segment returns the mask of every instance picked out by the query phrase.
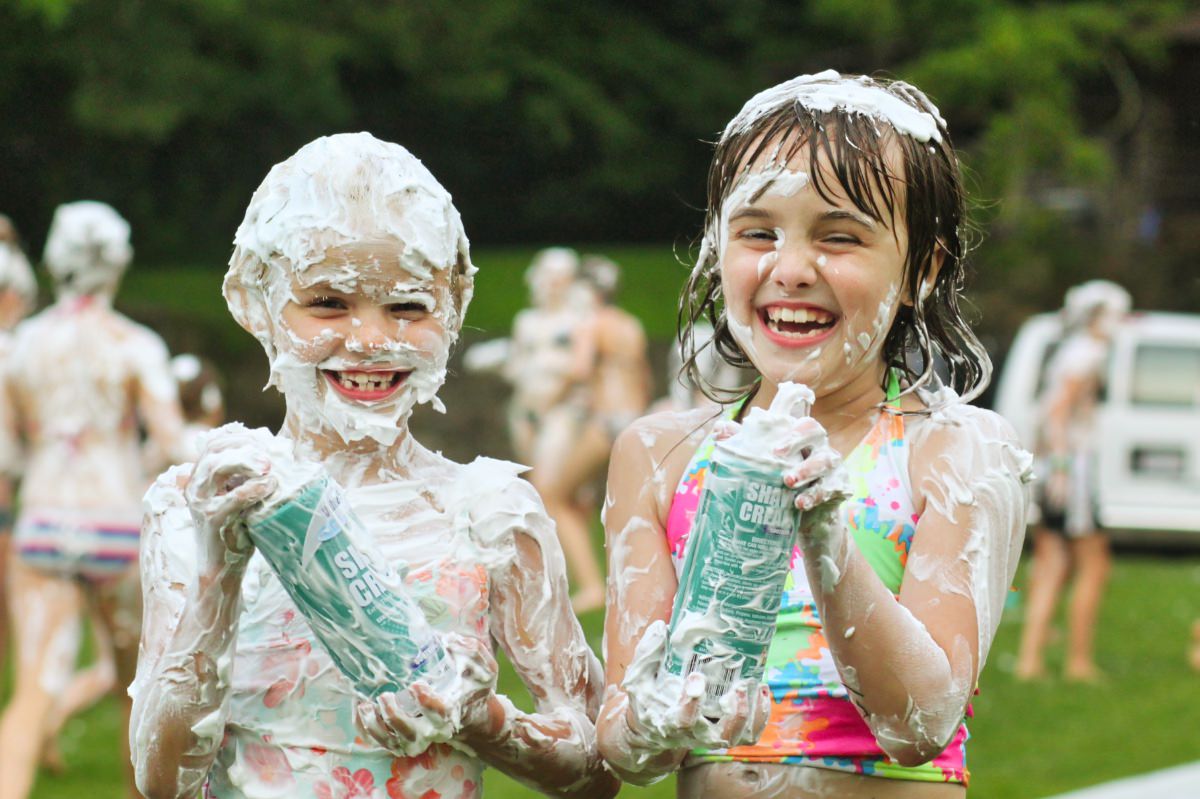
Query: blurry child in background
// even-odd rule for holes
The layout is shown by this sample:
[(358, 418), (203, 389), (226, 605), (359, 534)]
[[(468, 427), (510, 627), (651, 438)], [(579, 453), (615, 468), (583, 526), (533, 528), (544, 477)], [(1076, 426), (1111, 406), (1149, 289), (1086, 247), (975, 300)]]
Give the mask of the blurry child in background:
[[(708, 391), (723, 399), (733, 399), (745, 393), (754, 381), (754, 373), (750, 370), (732, 365), (720, 357), (712, 343), (713, 327), (699, 319), (692, 327), (688, 345), (693, 353), (689, 364), (685, 365), (683, 353), (685, 343), (676, 339), (668, 353), (666, 375), (668, 393), (650, 406), (651, 412), (682, 411), (703, 407), (717, 408), (719, 403), (704, 392)], [(699, 377), (694, 380), (691, 375), (694, 371)]]
[[(907, 84), (826, 72), (787, 81), (752, 98), (726, 128), (713, 155), (704, 243), (681, 305), (686, 327), (705, 317), (713, 325), (715, 350), (734, 365), (754, 367), (761, 379), (722, 413), (711, 408), (645, 417), (620, 436), (611, 459), (606, 517), (610, 581), (606, 623), (607, 690), (597, 732), (604, 757), (623, 778), (644, 784), (681, 767), (680, 797), (962, 797), (967, 783), (965, 721), (1016, 567), (1024, 530), (1029, 459), (1002, 418), (967, 404), (988, 382), (989, 359), (957, 309), (963, 274), (963, 196), (957, 161), (939, 112), (920, 91)], [(668, 647), (687, 647), (687, 640), (668, 641), (666, 630), (716, 435), (728, 435), (748, 410), (767, 407), (785, 380), (809, 385), (816, 397), (810, 417), (799, 420), (775, 443), (774, 455), (792, 461), (784, 477), (803, 516), (761, 687), (748, 679), (730, 684), (717, 718), (700, 714), (705, 675), (677, 676), (659, 668)], [(938, 385), (932, 366), (935, 353), (945, 354), (962, 397)], [(684, 634), (720, 633), (727, 622), (706, 616), (703, 628), (681, 624)]]
[[(452, 462), (413, 439), (408, 420), (418, 402), (434, 405), (474, 287), (466, 234), (449, 194), (408, 150), (361, 133), (318, 138), (272, 169), (253, 196), (238, 232), (223, 291), (236, 320), (262, 343), (270, 362), (271, 382), (286, 398), (286, 416), (279, 434), (229, 425), (212, 432), (198, 461), (166, 471), (147, 494), (142, 566), (145, 613), (130, 735), (140, 787), (150, 796), (263, 797), (479, 797), (486, 765), (555, 796), (611, 796), (618, 787), (597, 756), (593, 723), (600, 699), (600, 668), (569, 605), (562, 553), (540, 501), (515, 464), (480, 458), (467, 465)], [(315, 462), (341, 487), (375, 549), (397, 571), (454, 658), (460, 693), (419, 681), (401, 692), (421, 708), (416, 714), (393, 692), (365, 700), (335, 664), (271, 567), (246, 537), (243, 514), (283, 488), (281, 474)], [(495, 690), (497, 643), (533, 697), (537, 711), (525, 714)]]
[(208, 431), (221, 425), (225, 418), (225, 410), (219, 375), (214, 364), (207, 359), (186, 352), (171, 359), (171, 370), (177, 385), (185, 422), (183, 446), (186, 461), (194, 462), (201, 454), (200, 439)]
[(509, 407), (509, 428), (517, 461), (532, 467), (527, 478), (536, 486), (555, 525), (572, 576), (574, 606), (581, 611), (598, 607), (603, 603), (604, 583), (600, 562), (593, 548), (587, 522), (575, 504), (579, 478), (564, 479), (592, 412), (597, 362), (595, 336), (590, 333), (595, 306), (592, 292), (579, 286), (580, 262), (576, 251), (562, 246), (539, 251), (526, 273), (532, 304), (516, 314), (503, 374), (514, 390)]
[(603, 607), (605, 589), (599, 577), (598, 562), (594, 583), (590, 582), (592, 555), (591, 524), (598, 506), (587, 485), (602, 474), (616, 436), (645, 411), (650, 399), (651, 381), (645, 332), (637, 318), (614, 304), (620, 276), (620, 266), (604, 256), (585, 255), (577, 284), (586, 302), (574, 335), (580, 342), (576, 350), (591, 354), (591, 363), (587, 370), (587, 413), (572, 442), (563, 441), (561, 449), (533, 469), (531, 477), (556, 525), (566, 550), (587, 545), (588, 555), (578, 554), (575, 559), (589, 563), (588, 569), (579, 568), (579, 583), (571, 601), (577, 613)]
[[(44, 737), (73, 682), (83, 610), (90, 607), (116, 652), (117, 684), (124, 688), (133, 676), (140, 614), (136, 567), (142, 495), (146, 485), (140, 450), (139, 425), (163, 452), (175, 452), (183, 424), (164, 346), (157, 335), (112, 310), (111, 303), (121, 277), (132, 256), (129, 225), (111, 207), (97, 202), (75, 202), (56, 209), (43, 256), (56, 290), (55, 304), (18, 326), (7, 361), (6, 385), (14, 407), (8, 435), (23, 441), (25, 456), (9, 588), (16, 654), (13, 693), (0, 721), (0, 797), (21, 799), (29, 793)], [(120, 699), (129, 708), (122, 689)]]
[(1020, 680), (1044, 677), (1043, 653), (1060, 592), (1073, 568), (1075, 578), (1067, 615), (1068, 629), (1064, 674), (1067, 680), (1093, 682), (1102, 676), (1094, 661), (1094, 632), (1111, 561), (1108, 538), (1097, 529), (1094, 517), (1093, 470), (1098, 434), (1094, 422), (1111, 340), (1131, 304), (1129, 293), (1111, 281), (1093, 280), (1068, 290), (1061, 313), (1064, 337), (1046, 366), (1039, 406), (1040, 423), (1038, 441), (1041, 521), (1034, 531), (1034, 546), (1024, 624), (1015, 673)]
[[(0, 215), (0, 373), (7, 368), (11, 344), (11, 329), (34, 308), (37, 297), (36, 281), (27, 259), (22, 250), (16, 230), (7, 216)], [(11, 408), (7, 392), (0, 391), (0, 672), (6, 667), (8, 640), (7, 578), (11, 528), (13, 482), (19, 475), (21, 459), (19, 442), (11, 437)]]

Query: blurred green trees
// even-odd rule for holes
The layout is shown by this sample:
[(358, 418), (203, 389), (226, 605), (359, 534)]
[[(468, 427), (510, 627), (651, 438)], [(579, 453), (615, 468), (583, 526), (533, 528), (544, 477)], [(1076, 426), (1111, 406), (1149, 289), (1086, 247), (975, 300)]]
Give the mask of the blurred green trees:
[(916, 82), (940, 104), (984, 202), (978, 217), (992, 240), (982, 252), (983, 292), (1021, 286), (1032, 303), (1058, 301), (1064, 281), (1096, 270), (1095, 253), (1111, 253), (1122, 227), (1064, 216), (1062, 198), (1102, 220), (1130, 211), (1104, 202), (1121, 172), (1121, 148), (1139, 121), (1139, 99), (1169, 55), (1171, 28), (1188, 7), (1182, 0), (889, 0), (778, 2), (763, 0), (562, 3), (528, 0), (0, 0), (0, 210), (13, 216), (36, 247), (54, 204), (83, 197), (109, 200), (132, 220), (140, 255), (151, 260), (223, 259), (245, 203), (267, 168), (316, 135), (361, 128), (410, 147), (452, 191), (475, 241), (491, 243), (563, 241), (683, 241), (698, 228), (710, 140), (751, 93), (794, 74), (822, 69), (889, 73)]

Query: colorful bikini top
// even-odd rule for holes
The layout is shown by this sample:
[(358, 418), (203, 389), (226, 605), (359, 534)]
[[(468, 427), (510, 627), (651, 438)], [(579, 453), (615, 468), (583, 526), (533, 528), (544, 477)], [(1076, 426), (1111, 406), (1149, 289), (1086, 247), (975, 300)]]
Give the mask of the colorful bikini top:
[[(755, 745), (721, 750), (698, 750), (691, 755), (693, 761), (746, 761), (791, 763), (907, 780), (966, 783), (965, 752), (966, 726), (961, 727), (946, 750), (931, 762), (915, 767), (903, 767), (886, 757), (848, 697), (829, 650), (804, 566), (800, 547), (796, 547), (785, 586), (775, 636), (768, 652), (765, 680), (771, 690), (772, 708), (766, 731)], [(853, 495), (841, 505), (841, 514), (860, 552), (893, 595), (898, 595), (917, 522), (909, 475), (904, 416), (899, 412), (899, 382), (894, 372), (887, 391), (888, 409), (880, 410), (871, 429), (844, 461)], [(677, 576), (682, 568), (687, 542), (714, 449), (715, 438), (711, 433), (696, 451), (681, 478), (668, 513), (666, 532)], [(727, 408), (724, 418), (737, 419), (746, 399)]]

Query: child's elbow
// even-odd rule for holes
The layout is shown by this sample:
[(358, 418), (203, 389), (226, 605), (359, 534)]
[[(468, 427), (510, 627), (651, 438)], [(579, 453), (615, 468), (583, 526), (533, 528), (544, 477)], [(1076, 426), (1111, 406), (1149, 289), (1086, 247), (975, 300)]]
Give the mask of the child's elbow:
[(577, 786), (573, 789), (559, 794), (564, 799), (611, 799), (617, 795), (621, 787), (621, 781), (616, 775), (601, 766), (596, 773), (590, 775), (585, 784), (581, 786)]
[(882, 747), (889, 758), (904, 767), (914, 767), (922, 765), (933, 759), (940, 753), (940, 749), (929, 749), (920, 745), (906, 745), (900, 746)]
[[(920, 766), (932, 760), (942, 753), (951, 742), (959, 726), (957, 721), (953, 724), (945, 723), (886, 725), (873, 725), (876, 739), (880, 747), (889, 758), (904, 767)], [(931, 719), (925, 719), (925, 722), (936, 721)]]

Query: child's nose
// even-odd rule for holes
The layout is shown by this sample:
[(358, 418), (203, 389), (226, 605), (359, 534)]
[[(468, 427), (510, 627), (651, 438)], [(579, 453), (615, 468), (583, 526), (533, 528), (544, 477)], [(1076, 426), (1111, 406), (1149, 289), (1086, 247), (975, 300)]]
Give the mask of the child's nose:
[(349, 349), (358, 351), (375, 352), (385, 348), (390, 341), (392, 336), (391, 329), (393, 325), (390, 319), (376, 313), (367, 313), (353, 317), (351, 334), (347, 343)]
[(772, 281), (786, 289), (795, 289), (813, 285), (818, 278), (817, 260), (820, 256), (809, 244), (801, 242), (787, 242), (780, 249), (771, 277)]

